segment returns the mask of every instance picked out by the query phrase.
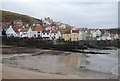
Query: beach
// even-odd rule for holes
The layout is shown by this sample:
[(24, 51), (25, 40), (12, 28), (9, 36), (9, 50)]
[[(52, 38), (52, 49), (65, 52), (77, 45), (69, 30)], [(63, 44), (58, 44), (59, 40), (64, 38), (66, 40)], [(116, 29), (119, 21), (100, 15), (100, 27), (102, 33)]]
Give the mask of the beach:
[[(32, 49), (32, 52), (26, 52), (25, 50), (20, 53), (17, 54), (17, 50), (20, 48), (14, 47), (17, 49), (12, 55), (12, 52), (10, 52), (10, 54), (7, 52), (6, 54), (2, 54), (2, 78), (5, 79), (118, 79), (117, 75), (111, 72), (111, 69), (116, 66), (117, 62), (116, 56), (117, 58), (117, 51), (115, 55), (114, 54), (104, 55), (96, 54), (98, 55), (89, 54), (85, 55), (85, 54), (69, 52), (52, 50), (34, 49)], [(106, 63), (106, 66), (104, 66), (103, 62), (104, 61), (109, 64), (109, 66)], [(103, 50), (101, 51), (103, 52), (109, 52), (109, 51)], [(100, 63), (99, 61), (99, 65), (96, 64), (98, 64), (98, 60), (102, 60)], [(112, 53), (111, 51), (113, 51), (114, 52), (118, 50), (111, 50), (110, 52)], [(110, 66), (109, 62), (110, 60), (111, 59), (112, 61), (110, 62), (111, 64)], [(22, 48), (27, 49), (29, 48), (22, 47)], [(94, 50), (96, 51), (100, 51), (101, 50)], [(95, 59), (95, 60), (94, 61), (92, 59)], [(3, 48), (4, 49), (5, 51), (5, 48)], [(113, 58), (112, 60), (111, 57)], [(96, 60), (96, 62), (93, 62), (95, 61)], [(104, 69), (107, 68), (109, 69)], [(12, 48), (11, 46), (10, 48)], [(8, 51), (8, 47), (7, 49)], [(96, 59), (95, 58), (96, 56)], [(104, 59), (101, 59), (102, 58)]]

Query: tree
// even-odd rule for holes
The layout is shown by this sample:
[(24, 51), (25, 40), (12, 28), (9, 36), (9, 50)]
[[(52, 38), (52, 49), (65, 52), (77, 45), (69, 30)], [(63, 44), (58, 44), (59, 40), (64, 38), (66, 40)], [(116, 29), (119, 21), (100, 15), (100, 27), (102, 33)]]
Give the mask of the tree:
[(2, 36), (6, 36), (6, 33), (4, 29), (3, 28), (2, 35)]

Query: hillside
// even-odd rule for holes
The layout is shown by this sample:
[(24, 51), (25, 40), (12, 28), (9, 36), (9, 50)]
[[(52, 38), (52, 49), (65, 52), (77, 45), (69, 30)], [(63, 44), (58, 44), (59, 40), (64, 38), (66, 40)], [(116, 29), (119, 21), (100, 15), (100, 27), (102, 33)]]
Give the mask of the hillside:
[(14, 20), (22, 20), (24, 22), (22, 23), (34, 24), (32, 23), (37, 23), (42, 24), (42, 21), (39, 19), (25, 15), (11, 12), (7, 11), (0, 10), (0, 15), (3, 15), (0, 17), (0, 21), (4, 22), (8, 22), (13, 23)]

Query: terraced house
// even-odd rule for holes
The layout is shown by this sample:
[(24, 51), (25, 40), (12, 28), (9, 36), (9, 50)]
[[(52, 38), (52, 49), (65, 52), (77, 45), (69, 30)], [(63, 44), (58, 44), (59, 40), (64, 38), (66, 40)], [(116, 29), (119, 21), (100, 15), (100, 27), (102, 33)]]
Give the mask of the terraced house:
[(34, 26), (33, 33), (34, 34), (33, 37), (42, 37), (43, 26)]
[(70, 40), (73, 41), (79, 41), (80, 39), (79, 35), (79, 31), (75, 30), (71, 30), (71, 36)]
[(71, 34), (70, 30), (68, 31), (66, 31), (62, 36), (62, 38), (66, 41), (71, 41)]
[(63, 34), (63, 39), (66, 41), (79, 41), (80, 39), (79, 35), (79, 31), (75, 30), (70, 30), (68, 31)]

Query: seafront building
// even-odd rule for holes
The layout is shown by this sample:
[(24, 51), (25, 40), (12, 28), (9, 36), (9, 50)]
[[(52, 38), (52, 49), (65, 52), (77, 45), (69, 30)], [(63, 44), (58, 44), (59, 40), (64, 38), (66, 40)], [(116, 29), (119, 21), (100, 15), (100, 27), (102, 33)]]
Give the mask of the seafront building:
[(71, 26), (71, 28), (66, 26), (69, 26), (67, 25), (66, 25), (60, 22), (53, 21), (53, 20), (49, 18), (45, 18), (42, 25), (38, 24), (35, 24), (35, 23), (31, 25), (27, 24), (23, 24), (22, 21), (14, 21), (14, 24), (12, 25), (9, 23), (5, 22), (1, 22), (0, 25), (0, 36), (2, 36), (2, 32), (4, 28), (5, 34), (6, 32), (7, 37), (12, 37), (29, 38), (36, 38), (40, 39), (38, 38), (45, 40), (58, 40), (63, 39), (65, 41), (81, 41), (98, 40), (114, 40), (119, 39), (119, 34), (120, 36), (119, 32), (115, 32), (120, 28), (116, 29), (96, 29), (80, 28), (76, 28)]

